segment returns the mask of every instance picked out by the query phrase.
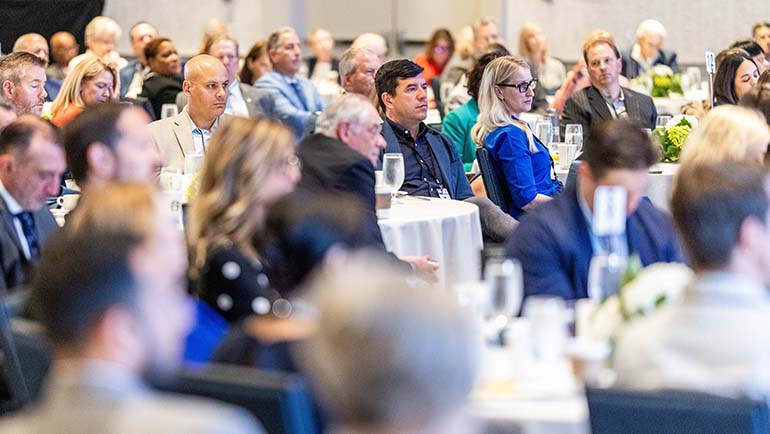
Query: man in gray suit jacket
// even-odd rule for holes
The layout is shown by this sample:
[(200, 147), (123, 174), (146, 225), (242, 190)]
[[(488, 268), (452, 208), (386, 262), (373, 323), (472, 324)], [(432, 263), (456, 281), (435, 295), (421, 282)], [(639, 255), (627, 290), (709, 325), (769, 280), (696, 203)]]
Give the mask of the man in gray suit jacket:
[[(30, 434), (76, 433), (149, 434), (154, 433), (235, 434), (260, 432), (256, 421), (242, 410), (206, 400), (161, 394), (150, 389), (142, 379), (144, 375), (160, 379), (178, 366), (187, 333), (193, 323), (193, 309), (183, 284), (187, 266), (183, 236), (173, 225), (169, 216), (159, 216), (147, 227), (131, 229), (114, 225), (70, 225), (53, 237), (41, 260), (30, 298), (30, 313), (41, 322), (53, 344), (53, 361), (41, 402), (25, 412), (3, 420), (0, 433)], [(101, 198), (86, 194), (79, 217), (92, 221), (105, 221), (114, 210), (87, 204)], [(103, 192), (107, 195), (125, 191), (125, 186), (113, 187), (107, 186)], [(152, 191), (150, 187), (134, 187), (143, 192)], [(153, 205), (143, 201), (140, 206), (148, 207)]]
[(319, 94), (311, 81), (303, 77), (298, 77), (297, 74), (302, 64), (302, 55), (299, 38), (293, 28), (285, 27), (272, 32), (268, 40), (268, 54), (273, 65), (274, 71), (263, 74), (253, 86), (259, 91), (270, 95), (274, 104), (274, 111), (273, 116), (294, 131), (297, 141), (302, 137), (305, 126), (312, 114), (320, 111), (324, 108)]
[(205, 154), (210, 138), (214, 133), (225, 110), (228, 96), (229, 81), (226, 69), (220, 60), (207, 54), (192, 57), (185, 66), (185, 78), (182, 89), (188, 100), (186, 107), (176, 116), (156, 121), (150, 124), (153, 140), (160, 151), (164, 161), (164, 167), (183, 170), (186, 155)]
[(619, 78), (622, 67), (621, 55), (613, 40), (605, 34), (596, 36), (587, 40), (583, 47), (583, 55), (586, 62), (592, 86), (586, 88), (572, 95), (565, 104), (560, 124), (562, 140), (564, 137), (567, 124), (581, 124), (583, 131), (583, 152), (590, 146), (587, 139), (590, 135), (590, 130), (593, 125), (604, 120), (620, 118), (627, 118), (637, 121), (642, 128), (654, 128), (657, 114), (653, 101), (650, 97), (620, 86)]
[(58, 132), (50, 124), (32, 116), (23, 116), (6, 127), (0, 134), (0, 269), (2, 275), (0, 282), (0, 294), (13, 288), (28, 283), (31, 269), (37, 260), (49, 237), (58, 227), (46, 204), (46, 199), (59, 194), (61, 176), (66, 167), (64, 153)]

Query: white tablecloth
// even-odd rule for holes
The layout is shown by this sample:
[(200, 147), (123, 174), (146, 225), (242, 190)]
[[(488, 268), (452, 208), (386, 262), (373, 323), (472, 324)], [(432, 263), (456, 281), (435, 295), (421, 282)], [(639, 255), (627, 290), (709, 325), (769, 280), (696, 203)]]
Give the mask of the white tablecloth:
[[(670, 163), (660, 163), (653, 166), (651, 175), (650, 184), (647, 191), (647, 195), (653, 203), (660, 209), (666, 211), (670, 211), (670, 195), (674, 177), (680, 164)], [(568, 170), (562, 170), (557, 164), (556, 171), (561, 181), (567, 184)], [(659, 169), (660, 173), (654, 173), (658, 171)]]
[(410, 197), (406, 196), (398, 199), (391, 209), (388, 218), (382, 218), (378, 220), (386, 248), (391, 252), (399, 256), (411, 256), (428, 255), (431, 259), (439, 262), (439, 280), (442, 284), (478, 280), (480, 276), (480, 254), (483, 244), (478, 207), (473, 204), (461, 201)]

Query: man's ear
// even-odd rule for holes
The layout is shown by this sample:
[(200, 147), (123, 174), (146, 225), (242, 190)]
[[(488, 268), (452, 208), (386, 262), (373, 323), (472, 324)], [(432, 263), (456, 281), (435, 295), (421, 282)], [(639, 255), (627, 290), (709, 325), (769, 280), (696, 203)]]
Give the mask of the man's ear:
[(5, 154), (0, 154), (0, 173), (4, 174), (8, 174), (14, 170), (15, 164), (15, 158), (12, 153), (7, 153)]
[(10, 80), (7, 80), (3, 81), (1, 86), (2, 88), (2, 92), (3, 96), (7, 99), (12, 99), (15, 91), (15, 87), (11, 81)]
[(183, 92), (186, 96), (190, 97), (191, 96), (190, 91), (191, 83), (190, 81), (185, 79), (183, 82)]
[(381, 95), (381, 99), (386, 108), (391, 108), (393, 103), (393, 96), (387, 92), (382, 92)]
[(101, 142), (94, 142), (87, 147), (86, 157), (88, 165), (89, 176), (91, 176), (102, 179), (110, 179), (115, 171), (115, 157), (111, 149)]

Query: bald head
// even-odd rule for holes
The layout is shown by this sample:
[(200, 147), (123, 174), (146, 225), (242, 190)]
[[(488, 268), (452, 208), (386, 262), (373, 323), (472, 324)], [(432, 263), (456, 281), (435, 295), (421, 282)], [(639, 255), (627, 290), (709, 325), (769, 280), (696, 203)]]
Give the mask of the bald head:
[(201, 54), (190, 59), (185, 66), (183, 90), (188, 99), (188, 112), (198, 128), (207, 128), (225, 111), (228, 93), (229, 80), (226, 68), (218, 58), (207, 54)]
[(70, 60), (76, 56), (78, 52), (79, 46), (75, 38), (71, 33), (65, 31), (61, 31), (52, 35), (50, 39), (50, 52), (52, 61), (61, 66), (65, 67), (69, 64)]
[(47, 66), (49, 59), (49, 49), (47, 41), (42, 35), (35, 33), (28, 33), (19, 37), (15, 42), (13, 48), (13, 52), (28, 52), (35, 55), (44, 61)]

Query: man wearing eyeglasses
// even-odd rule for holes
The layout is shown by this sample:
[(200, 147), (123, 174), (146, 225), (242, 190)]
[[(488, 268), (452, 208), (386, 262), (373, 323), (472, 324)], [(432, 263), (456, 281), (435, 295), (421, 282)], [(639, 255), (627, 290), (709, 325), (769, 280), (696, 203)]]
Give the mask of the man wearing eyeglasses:
[(305, 126), (313, 113), (323, 110), (323, 104), (318, 92), (310, 80), (297, 76), (302, 63), (302, 53), (299, 39), (295, 31), (289, 27), (284, 27), (273, 32), (268, 39), (267, 46), (270, 59), (273, 66), (273, 71), (263, 74), (254, 85), (257, 89), (268, 94), (272, 97), (274, 105), (273, 110), (274, 116), (288, 127), (293, 130), (297, 139), (301, 138)]
[(502, 240), (512, 231), (516, 223), (514, 219), (506, 214), (485, 197), (475, 197), (465, 174), (463, 163), (452, 140), (447, 136), (428, 126), (423, 122), (427, 116), (427, 85), (422, 75), (423, 68), (408, 59), (399, 59), (385, 63), (376, 74), (375, 83), (379, 104), (386, 117), (382, 125), (382, 134), (386, 142), (385, 153), (399, 153), (403, 155), (405, 176), (401, 189), (412, 195), (468, 201), (478, 205), (483, 233), (494, 240)]
[(572, 95), (565, 104), (560, 124), (562, 140), (565, 135), (565, 127), (569, 124), (581, 124), (583, 132), (583, 153), (591, 146), (588, 140), (591, 127), (597, 123), (606, 120), (627, 118), (637, 121), (641, 128), (654, 128), (657, 112), (652, 99), (648, 96), (620, 86), (619, 81), (622, 64), (620, 53), (612, 39), (605, 34), (599, 34), (595, 37), (587, 39), (583, 47), (583, 55), (586, 62), (591, 84), (592, 85)]

